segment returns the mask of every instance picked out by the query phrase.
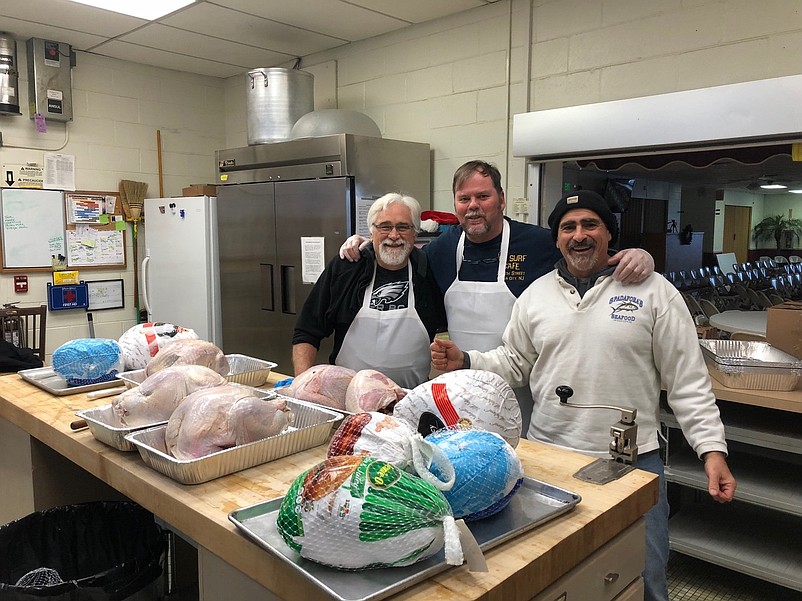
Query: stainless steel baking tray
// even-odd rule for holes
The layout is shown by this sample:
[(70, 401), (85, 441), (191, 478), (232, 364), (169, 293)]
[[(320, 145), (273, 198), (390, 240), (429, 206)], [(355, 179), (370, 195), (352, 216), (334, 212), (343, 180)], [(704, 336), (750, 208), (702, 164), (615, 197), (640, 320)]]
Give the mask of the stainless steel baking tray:
[[(406, 567), (349, 571), (341, 571), (304, 559), (288, 547), (277, 530), (276, 520), (282, 497), (230, 512), (229, 519), (251, 539), (287, 563), (303, 577), (309, 580), (340, 601), (377, 601), (422, 581), (450, 567), (445, 561), (443, 551), (427, 559)], [(581, 500), (580, 495), (528, 477), (506, 508), (493, 516), (467, 524), (483, 551), (490, 549), (573, 509)]]
[(77, 416), (85, 420), (90, 431), (96, 439), (121, 451), (135, 451), (136, 447), (124, 437), (135, 431), (164, 424), (164, 421), (140, 426), (130, 427), (122, 425), (118, 417), (114, 414), (111, 404), (76, 412)]
[[(294, 424), (287, 432), (268, 438), (216, 452), (200, 458), (189, 460), (179, 460), (167, 452), (164, 436), (166, 424), (130, 433), (125, 438), (137, 448), (144, 462), (154, 469), (183, 484), (198, 484), (320, 445), (327, 441), (335, 423), (343, 419), (343, 414), (301, 401), (285, 397), (288, 404), (295, 414)], [(270, 391), (253, 389), (263, 397), (280, 396)]]
[[(226, 377), (227, 381), (254, 387), (258, 387), (265, 384), (272, 369), (276, 367), (276, 363), (239, 354), (226, 354), (229, 364), (229, 372)], [(117, 376), (129, 388), (137, 386), (143, 382), (146, 377), (143, 369), (121, 372)]]
[(28, 369), (17, 372), (24, 380), (54, 395), (61, 396), (83, 393), (101, 389), (109, 388), (119, 386), (119, 382), (115, 379), (107, 381), (90, 384), (74, 386), (69, 386), (64, 378), (56, 373), (51, 365), (45, 367)]
[(788, 391), (796, 388), (802, 375), (802, 361), (766, 342), (705, 339), (699, 341), (705, 360), (716, 376), (726, 386), (736, 388), (775, 391)]

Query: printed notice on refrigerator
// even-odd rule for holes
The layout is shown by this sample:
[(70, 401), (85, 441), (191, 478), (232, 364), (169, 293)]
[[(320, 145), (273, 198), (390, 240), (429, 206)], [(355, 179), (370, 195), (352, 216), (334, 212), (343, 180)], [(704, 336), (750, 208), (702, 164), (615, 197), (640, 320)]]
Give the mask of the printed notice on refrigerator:
[(356, 214), (356, 233), (361, 236), (369, 239), (371, 236), (369, 227), (367, 223), (367, 218), (370, 207), (378, 197), (363, 197), (357, 200)]
[(324, 237), (301, 237), (302, 282), (305, 284), (314, 284), (325, 268), (324, 243)]

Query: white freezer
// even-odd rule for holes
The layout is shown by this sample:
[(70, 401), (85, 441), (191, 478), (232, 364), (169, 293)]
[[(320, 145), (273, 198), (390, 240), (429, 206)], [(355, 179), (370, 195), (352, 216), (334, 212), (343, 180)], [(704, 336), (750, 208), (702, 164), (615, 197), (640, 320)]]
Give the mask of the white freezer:
[(194, 329), (199, 337), (220, 346), (223, 342), (220, 315), (220, 293), (216, 203), (215, 196), (173, 198), (145, 199), (144, 208), (145, 254), (140, 270), (140, 286), (149, 321), (167, 322)]

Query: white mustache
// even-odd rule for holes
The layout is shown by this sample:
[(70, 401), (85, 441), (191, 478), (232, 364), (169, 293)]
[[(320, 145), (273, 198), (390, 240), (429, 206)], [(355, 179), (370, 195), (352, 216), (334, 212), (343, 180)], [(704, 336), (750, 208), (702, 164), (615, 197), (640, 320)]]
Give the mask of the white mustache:
[(583, 250), (592, 249), (596, 247), (595, 243), (582, 242), (580, 243), (570, 243), (567, 248), (570, 250)]
[(466, 218), (481, 217), (485, 217), (484, 213), (480, 211), (471, 211), (467, 213), (466, 214)]

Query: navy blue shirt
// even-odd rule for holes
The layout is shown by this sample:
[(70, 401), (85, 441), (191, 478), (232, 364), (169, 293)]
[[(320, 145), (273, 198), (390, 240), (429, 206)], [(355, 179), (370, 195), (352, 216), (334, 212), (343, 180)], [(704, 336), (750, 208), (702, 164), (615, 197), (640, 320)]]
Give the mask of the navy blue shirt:
[[(556, 264), (562, 257), (552, 238), (551, 230), (535, 225), (512, 220), (505, 217), (510, 226), (510, 239), (506, 267), (505, 282), (516, 298), (536, 279), (553, 270)], [(424, 247), (427, 256), (439, 288), (444, 294), (456, 278), (456, 248), (463, 229), (458, 225), (453, 225)], [(460, 281), (493, 281), (497, 279), (498, 265), (502, 234), (486, 242), (475, 244), (465, 238), (464, 257), (460, 271)]]

